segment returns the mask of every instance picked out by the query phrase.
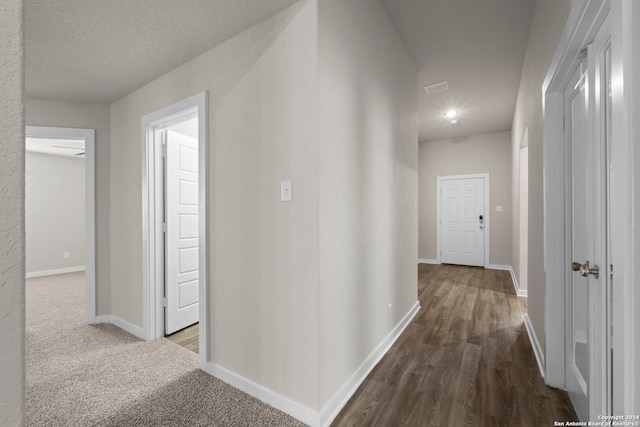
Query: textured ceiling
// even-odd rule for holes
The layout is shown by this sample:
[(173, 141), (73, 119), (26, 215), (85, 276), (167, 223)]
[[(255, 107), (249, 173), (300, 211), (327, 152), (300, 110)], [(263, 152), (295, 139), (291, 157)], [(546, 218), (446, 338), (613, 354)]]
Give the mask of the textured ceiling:
[[(298, 0), (25, 0), (25, 31), (26, 93), (28, 97), (88, 102), (110, 103), (291, 5)], [(419, 68), (419, 136), (422, 141), (510, 130), (535, 0), (381, 0)], [(448, 82), (450, 90), (427, 96), (421, 86), (444, 80)], [(460, 112), (457, 125), (452, 125), (442, 114), (452, 107)]]
[[(534, 10), (535, 0), (382, 0), (396, 27), (419, 68), (419, 140), (424, 141), (509, 130), (511, 127), (524, 57)], [(445, 80), (449, 83), (449, 90), (428, 96), (421, 87)], [(458, 124), (453, 125), (442, 114), (452, 108), (459, 110)]]
[(295, 3), (298, 0), (25, 0), (24, 8), (25, 22), (25, 55), (26, 93), (28, 97), (88, 102), (110, 103)]

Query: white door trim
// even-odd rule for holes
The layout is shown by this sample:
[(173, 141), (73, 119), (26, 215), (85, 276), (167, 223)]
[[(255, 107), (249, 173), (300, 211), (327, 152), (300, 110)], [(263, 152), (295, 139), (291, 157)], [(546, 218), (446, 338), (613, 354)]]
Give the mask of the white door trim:
[(610, 210), (617, 213), (611, 225), (611, 254), (614, 267), (614, 284), (612, 294), (614, 310), (612, 337), (614, 351), (613, 374), (613, 414), (637, 413), (636, 403), (638, 375), (636, 356), (638, 350), (637, 334), (634, 330), (639, 315), (636, 308), (638, 296), (634, 285), (640, 275), (640, 266), (635, 264), (640, 248), (634, 247), (635, 235), (634, 216), (638, 211), (634, 207), (637, 202), (633, 188), (640, 185), (638, 150), (633, 149), (633, 139), (639, 136), (640, 130), (634, 120), (640, 112), (637, 105), (640, 94), (640, 87), (631, 82), (639, 70), (640, 52), (636, 41), (640, 39), (640, 7), (635, 0), (588, 0), (574, 8), (543, 86), (544, 128), (543, 150), (544, 188), (544, 231), (546, 382), (555, 387), (564, 387), (564, 308), (565, 300), (561, 281), (565, 276), (569, 260), (565, 259), (564, 246), (564, 202), (565, 156), (561, 142), (563, 137), (562, 110), (562, 96), (558, 92), (567, 79), (578, 54), (594, 36), (610, 8), (612, 35), (612, 139), (611, 156), (615, 166), (611, 173), (611, 178), (615, 185), (610, 198)]
[(142, 120), (142, 191), (143, 253), (143, 329), (148, 340), (158, 339), (164, 336), (163, 294), (164, 278), (164, 253), (162, 237), (162, 222), (157, 213), (162, 205), (161, 195), (157, 193), (160, 187), (155, 185), (160, 176), (155, 166), (161, 153), (155, 141), (155, 134), (158, 129), (197, 111), (198, 123), (199, 171), (198, 169), (199, 192), (199, 266), (200, 272), (199, 295), (200, 306), (199, 325), (199, 358), (201, 368), (209, 359), (208, 332), (209, 306), (207, 302), (208, 280), (207, 262), (208, 258), (208, 227), (207, 210), (208, 166), (207, 158), (208, 154), (208, 92), (204, 91), (144, 116)]
[(639, 234), (640, 212), (638, 205), (640, 201), (640, 153), (637, 142), (640, 137), (640, 85), (637, 79), (640, 74), (640, 3), (636, 0), (611, 0), (612, 38), (612, 139), (611, 156), (614, 167), (611, 173), (612, 188), (611, 199), (611, 212), (615, 212), (615, 220), (611, 224), (611, 256), (614, 267), (613, 280), (613, 327), (612, 342), (614, 350), (613, 363), (613, 414), (638, 414), (640, 397), (640, 335), (638, 330), (640, 319), (640, 286), (640, 267), (638, 261), (640, 254), (640, 238)]
[(545, 316), (545, 382), (553, 387), (565, 388), (565, 305), (564, 284), (568, 277), (569, 273), (565, 242), (565, 222), (567, 218), (565, 187), (570, 161), (566, 152), (564, 125), (564, 100), (563, 91), (578, 63), (578, 55), (593, 38), (606, 14), (603, 0), (588, 0), (582, 7), (574, 8), (543, 85), (544, 130), (543, 139), (544, 225)]
[(442, 260), (441, 252), (442, 248), (442, 218), (441, 214), (442, 204), (441, 200), (442, 190), (442, 180), (464, 179), (484, 178), (485, 204), (484, 210), (485, 226), (484, 253), (484, 267), (487, 268), (490, 264), (490, 204), (490, 178), (489, 173), (480, 173), (478, 174), (455, 175), (447, 176), (437, 176), (437, 250), (437, 264), (441, 264)]
[(95, 233), (96, 226), (95, 193), (95, 129), (89, 129), (36, 126), (26, 126), (25, 137), (65, 139), (81, 139), (85, 141), (85, 278), (86, 300), (86, 322), (90, 324), (96, 323), (96, 293), (95, 289), (96, 281), (96, 264)]

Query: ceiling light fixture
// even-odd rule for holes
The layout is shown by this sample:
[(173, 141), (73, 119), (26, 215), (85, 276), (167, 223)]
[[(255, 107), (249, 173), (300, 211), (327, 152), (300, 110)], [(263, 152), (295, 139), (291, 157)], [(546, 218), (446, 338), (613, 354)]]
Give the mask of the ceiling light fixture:
[(449, 118), (453, 118), (457, 116), (457, 111), (455, 110), (450, 110), (445, 113), (445, 115)]
[(458, 122), (458, 120), (456, 119), (452, 119), (451, 122), (451, 124), (457, 124)]

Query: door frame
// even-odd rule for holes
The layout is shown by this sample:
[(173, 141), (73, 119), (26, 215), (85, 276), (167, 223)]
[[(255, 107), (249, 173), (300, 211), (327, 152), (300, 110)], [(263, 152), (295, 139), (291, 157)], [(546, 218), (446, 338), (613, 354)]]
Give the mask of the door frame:
[(86, 321), (89, 324), (96, 324), (96, 246), (95, 242), (96, 230), (95, 187), (96, 178), (95, 173), (95, 129), (34, 126), (25, 126), (25, 137), (57, 139), (76, 139), (85, 141), (85, 258)]
[(477, 174), (454, 175), (448, 176), (437, 176), (437, 250), (437, 264), (441, 264), (442, 260), (442, 181), (446, 180), (467, 179), (484, 178), (484, 205), (485, 230), (484, 249), (484, 269), (490, 266), (490, 219), (490, 177), (489, 173), (479, 173)]
[[(545, 382), (553, 387), (565, 388), (564, 310), (565, 306), (564, 283), (569, 266), (565, 251), (565, 181), (567, 173), (563, 123), (563, 96), (560, 90), (566, 83), (581, 51), (594, 36), (609, 11), (612, 34), (612, 139), (611, 154), (615, 167), (610, 174), (616, 188), (610, 196), (610, 209), (618, 213), (611, 225), (611, 262), (615, 268), (612, 303), (615, 307), (611, 335), (613, 346), (616, 350), (613, 356), (613, 406), (610, 410), (615, 414), (636, 413), (634, 387), (638, 375), (636, 363), (637, 342), (634, 327), (640, 315), (634, 310), (638, 297), (634, 279), (640, 276), (640, 267), (633, 264), (640, 248), (634, 252), (634, 199), (633, 185), (640, 185), (640, 175), (634, 174), (634, 153), (637, 161), (638, 152), (633, 150), (632, 136), (640, 131), (634, 127), (633, 118), (639, 113), (637, 105), (640, 89), (632, 86), (633, 73), (637, 71), (639, 57), (638, 46), (633, 44), (633, 37), (640, 37), (640, 30), (637, 23), (640, 18), (640, 5), (632, 3), (636, 0), (588, 0), (573, 9), (542, 87), (543, 102), (544, 250), (545, 291), (545, 360), (540, 361), (544, 369)], [(602, 394), (606, 388), (596, 388), (596, 393)], [(604, 396), (594, 396), (600, 403)]]
[(156, 184), (162, 181), (162, 171), (155, 167), (162, 163), (162, 152), (161, 143), (156, 137), (158, 129), (191, 116), (196, 112), (198, 119), (198, 152), (199, 244), (199, 360), (202, 367), (209, 359), (208, 334), (209, 304), (207, 304), (208, 284), (208, 220), (207, 216), (208, 184), (208, 98), (206, 90), (146, 115), (142, 119), (142, 211), (143, 233), (143, 327), (147, 341), (164, 337), (164, 248), (162, 220), (163, 187)]

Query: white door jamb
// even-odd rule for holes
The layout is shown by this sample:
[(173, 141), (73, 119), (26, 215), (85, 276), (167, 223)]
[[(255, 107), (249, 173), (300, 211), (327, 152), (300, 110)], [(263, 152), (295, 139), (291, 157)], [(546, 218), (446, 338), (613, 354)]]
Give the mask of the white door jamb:
[(161, 157), (161, 147), (157, 140), (158, 129), (185, 118), (197, 111), (198, 123), (198, 140), (199, 156), (198, 160), (199, 234), (199, 267), (200, 271), (199, 296), (200, 306), (199, 313), (199, 359), (201, 368), (209, 360), (208, 331), (207, 327), (209, 318), (207, 298), (208, 276), (207, 262), (208, 256), (208, 245), (207, 240), (208, 230), (207, 207), (208, 171), (207, 155), (208, 127), (208, 92), (204, 91), (144, 116), (142, 120), (142, 196), (143, 248), (143, 328), (147, 341), (164, 337), (164, 307), (163, 299), (164, 277), (164, 243), (162, 239), (162, 221), (159, 214), (162, 208), (162, 189), (155, 183), (162, 179), (162, 171), (156, 168), (158, 157)]
[(640, 267), (638, 261), (640, 254), (640, 239), (638, 228), (640, 221), (639, 197), (640, 179), (640, 151), (636, 141), (640, 140), (640, 82), (638, 78), (640, 71), (640, 3), (636, 0), (611, 0), (612, 38), (612, 139), (611, 156), (614, 167), (611, 171), (612, 190), (611, 197), (611, 212), (615, 212), (615, 219), (611, 225), (611, 255), (614, 266), (613, 279), (613, 330), (612, 338), (614, 351), (613, 362), (613, 414), (638, 414), (640, 399), (640, 333), (639, 329), (640, 315)]

